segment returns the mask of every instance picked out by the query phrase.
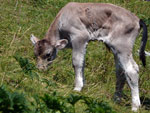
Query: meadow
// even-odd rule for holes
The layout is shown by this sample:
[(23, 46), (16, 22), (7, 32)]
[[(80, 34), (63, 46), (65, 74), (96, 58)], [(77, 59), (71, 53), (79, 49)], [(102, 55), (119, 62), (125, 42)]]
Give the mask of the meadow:
[[(146, 50), (150, 52), (150, 2), (145, 1), (141, 0), (0, 0), (0, 112), (5, 113), (33, 113), (96, 113), (131, 113), (131, 102), (130, 89), (126, 83), (124, 90), (126, 97), (122, 102), (118, 104), (113, 101), (113, 97), (115, 90), (115, 80), (116, 82), (114, 59), (112, 53), (107, 49), (103, 43), (95, 41), (89, 43), (87, 48), (85, 70), (86, 85), (81, 92), (77, 92), (73, 91), (74, 81), (74, 76), (75, 74), (72, 65), (72, 54), (71, 49), (64, 49), (58, 52), (57, 57), (53, 63), (47, 71), (41, 71), (36, 68), (36, 60), (33, 51), (33, 46), (30, 40), (30, 35), (33, 34), (41, 39), (44, 37), (51, 23), (55, 18), (60, 9), (66, 4), (71, 1), (76, 2), (89, 2), (108, 3), (112, 3), (125, 8), (129, 10), (135, 14), (140, 18), (144, 20), (147, 25), (148, 29), (148, 39), (147, 43)], [(150, 56), (147, 56), (147, 64), (145, 68), (143, 67), (138, 55), (137, 51), (140, 46), (142, 29), (140, 34), (137, 38), (135, 43), (133, 52), (134, 58), (138, 65), (140, 69), (139, 76), (140, 78), (139, 83), (141, 102), (142, 106), (138, 113), (150, 113)]]

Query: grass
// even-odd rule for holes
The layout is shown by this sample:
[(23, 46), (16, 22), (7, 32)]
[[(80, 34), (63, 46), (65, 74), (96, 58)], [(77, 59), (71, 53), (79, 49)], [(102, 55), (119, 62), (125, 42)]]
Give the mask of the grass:
[[(30, 70), (37, 74), (36, 76), (32, 76), (28, 73), (25, 73), (21, 67), (19, 61), (14, 58), (20, 58), (25, 59), (29, 65), (36, 66), (35, 58), (33, 52), (33, 47), (31, 43), (29, 38), (31, 34), (33, 34), (38, 37), (42, 39), (59, 10), (66, 4), (71, 1), (82, 2), (99, 2), (112, 3), (123, 7), (133, 12), (140, 18), (144, 19), (148, 26), (148, 37), (150, 37), (150, 2), (143, 1), (127, 0), (67, 0), (15, 0), (1, 0), (0, 9), (0, 69), (0, 86), (5, 85), (10, 89), (15, 92), (16, 91), (25, 94), (28, 100), (32, 102), (34, 95), (42, 96), (45, 94), (50, 94), (55, 91), (59, 93), (60, 95), (67, 96), (72, 93), (74, 94), (78, 93), (72, 91), (74, 83), (74, 72), (72, 66), (71, 53), (71, 49), (66, 49), (59, 51), (58, 56), (54, 63), (50, 66), (48, 71), (40, 71), (36, 69)], [(87, 48), (86, 61), (85, 73), (86, 81), (86, 85), (81, 93), (79, 94), (93, 98), (100, 101), (104, 101), (108, 103), (117, 113), (125, 113), (130, 112), (131, 106), (129, 105), (130, 101), (130, 90), (127, 84), (124, 89), (124, 93), (128, 96), (129, 99), (124, 101), (119, 105), (113, 102), (112, 98), (115, 90), (115, 72), (113, 56), (106, 48), (102, 43), (96, 42), (90, 42)], [(150, 57), (147, 57), (147, 64), (146, 68), (143, 67), (138, 55), (136, 51), (140, 48), (141, 35), (137, 39), (134, 48), (134, 57), (140, 68), (140, 95), (144, 101), (144, 99), (148, 100), (150, 96)], [(78, 113), (82, 113), (86, 107), (82, 102), (78, 102), (75, 106)], [(150, 112), (146, 107), (150, 104), (145, 104), (147, 102), (143, 101), (144, 105), (141, 108), (140, 112), (145, 113)], [(148, 40), (146, 50), (149, 51), (150, 47), (149, 38)]]

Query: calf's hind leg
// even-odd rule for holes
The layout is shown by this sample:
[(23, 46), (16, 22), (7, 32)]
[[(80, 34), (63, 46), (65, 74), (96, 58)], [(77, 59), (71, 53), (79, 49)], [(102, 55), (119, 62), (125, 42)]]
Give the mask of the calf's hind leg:
[(134, 60), (132, 56), (132, 54), (128, 54), (124, 53), (125, 54), (121, 53), (123, 54), (120, 53), (118, 56), (120, 63), (120, 64), (124, 70), (126, 79), (128, 84), (129, 84), (130, 90), (131, 88), (132, 103), (132, 111), (137, 111), (140, 106), (139, 90), (138, 85), (138, 79), (139, 81), (138, 72), (139, 71), (138, 66)]
[(116, 73), (116, 90), (114, 95), (114, 99), (116, 102), (120, 102), (121, 100), (122, 95), (123, 97), (123, 92), (122, 91), (125, 84), (125, 82), (126, 80), (124, 71), (120, 65), (119, 59), (118, 59), (117, 55), (114, 55), (115, 59)]

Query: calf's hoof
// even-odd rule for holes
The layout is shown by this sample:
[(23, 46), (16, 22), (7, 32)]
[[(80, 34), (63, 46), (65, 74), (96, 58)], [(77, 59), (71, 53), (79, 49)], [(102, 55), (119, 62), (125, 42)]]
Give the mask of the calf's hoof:
[(82, 89), (82, 87), (76, 87), (75, 86), (74, 91), (76, 91), (80, 92)]

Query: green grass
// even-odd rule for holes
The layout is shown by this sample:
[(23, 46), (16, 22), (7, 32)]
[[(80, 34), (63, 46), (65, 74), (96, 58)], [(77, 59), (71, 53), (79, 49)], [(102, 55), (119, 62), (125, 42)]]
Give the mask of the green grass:
[[(123, 7), (133, 12), (140, 18), (144, 19), (148, 26), (148, 37), (150, 37), (150, 2), (139, 1), (131, 0), (70, 0), (7, 0), (0, 0), (1, 4), (0, 5), (0, 86), (4, 85), (13, 91), (16, 91), (25, 94), (28, 100), (32, 102), (34, 95), (42, 96), (45, 94), (50, 94), (55, 91), (59, 93), (59, 95), (66, 96), (78, 93), (72, 91), (74, 84), (74, 71), (72, 67), (71, 53), (71, 49), (66, 49), (59, 51), (57, 59), (54, 62), (49, 68), (49, 70), (44, 72), (32, 68), (36, 63), (35, 58), (33, 52), (33, 47), (30, 41), (30, 35), (33, 34), (38, 37), (42, 39), (59, 10), (66, 4), (71, 1), (82, 2), (97, 2), (112, 3)], [(97, 100), (106, 102), (118, 113), (125, 113), (130, 112), (131, 106), (129, 105), (130, 101), (130, 90), (127, 84), (124, 89), (124, 93), (128, 96), (129, 99), (124, 101), (119, 105), (113, 102), (112, 98), (115, 90), (115, 81), (116, 79), (115, 74), (114, 61), (112, 53), (108, 51), (106, 47), (102, 43), (96, 42), (90, 42), (87, 48), (86, 60), (85, 73), (86, 81), (86, 85), (80, 95), (88, 96)], [(150, 57), (147, 57), (147, 64), (146, 68), (143, 67), (138, 55), (136, 51), (140, 48), (141, 35), (137, 39), (134, 48), (134, 57), (140, 68), (140, 96), (144, 98), (150, 98)], [(31, 69), (37, 75), (35, 76), (24, 72), (18, 60), (16, 60), (14, 56), (17, 56), (21, 58), (26, 59), (29, 65), (32, 64)], [(78, 102), (75, 106), (77, 109), (76, 113), (82, 113), (86, 107), (82, 102)], [(140, 113), (148, 113), (150, 111), (145, 109), (148, 106), (142, 106)], [(150, 52), (150, 41), (148, 38), (147, 46), (146, 50)]]

